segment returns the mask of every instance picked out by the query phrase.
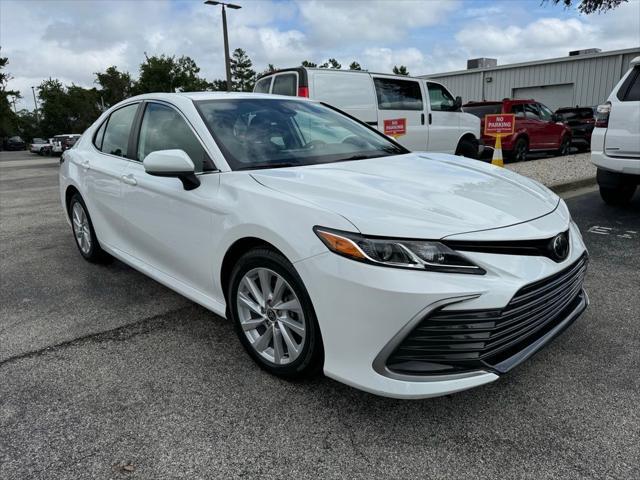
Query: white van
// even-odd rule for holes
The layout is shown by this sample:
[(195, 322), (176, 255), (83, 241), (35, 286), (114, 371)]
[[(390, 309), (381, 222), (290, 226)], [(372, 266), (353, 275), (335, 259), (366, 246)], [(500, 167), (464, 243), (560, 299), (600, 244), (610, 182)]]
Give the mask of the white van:
[(454, 98), (444, 85), (428, 80), (396, 75), (381, 74), (359, 71), (297, 67), (273, 72), (260, 78), (254, 88), (254, 92), (306, 97), (324, 102), (341, 110), (393, 137), (409, 150), (442, 152), (478, 158), (481, 151), (480, 119), (473, 115), (461, 112), (461, 97)]
[(596, 121), (591, 140), (591, 160), (597, 167), (597, 178), (601, 196), (606, 203), (613, 204), (624, 204), (630, 201), (640, 181), (640, 57), (635, 57), (631, 62), (631, 68), (614, 88), (605, 104), (598, 106), (596, 113)]

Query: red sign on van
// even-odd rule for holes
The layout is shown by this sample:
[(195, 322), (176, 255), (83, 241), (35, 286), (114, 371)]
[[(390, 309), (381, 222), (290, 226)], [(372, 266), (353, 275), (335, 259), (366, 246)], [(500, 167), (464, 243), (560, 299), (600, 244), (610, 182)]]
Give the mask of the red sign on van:
[(485, 119), (484, 135), (514, 134), (515, 124), (515, 114), (490, 114), (485, 115)]
[(384, 120), (384, 134), (395, 137), (407, 134), (406, 133), (406, 118), (402, 118), (398, 119), (392, 119)]

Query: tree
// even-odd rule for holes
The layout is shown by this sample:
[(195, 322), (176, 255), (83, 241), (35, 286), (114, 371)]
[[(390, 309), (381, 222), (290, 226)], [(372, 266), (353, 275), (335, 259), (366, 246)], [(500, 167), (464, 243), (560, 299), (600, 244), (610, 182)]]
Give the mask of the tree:
[(358, 71), (362, 70), (361, 66), (358, 62), (354, 61), (349, 65), (349, 70), (358, 70)]
[(227, 81), (222, 79), (215, 79), (211, 84), (211, 90), (214, 91), (227, 91)]
[(252, 68), (252, 62), (243, 49), (238, 48), (234, 50), (231, 61), (231, 72), (233, 88), (235, 91), (249, 92), (253, 91), (253, 87), (255, 83), (256, 73)]
[(100, 96), (96, 88), (88, 89), (75, 85), (65, 87), (59, 80), (51, 78), (42, 82), (38, 88), (38, 95), (40, 99), (40, 130), (47, 138), (62, 133), (81, 133), (92, 124), (100, 114)]
[(105, 72), (95, 72), (96, 78), (95, 83), (100, 86), (101, 102), (107, 107), (114, 105), (122, 100), (131, 96), (134, 84), (128, 72), (120, 72), (115, 65), (107, 68)]
[(20, 92), (12, 90), (7, 90), (8, 81), (12, 78), (10, 74), (3, 71), (9, 63), (7, 57), (0, 57), (0, 139), (15, 134), (18, 130), (18, 119), (11, 107), (11, 102), (19, 98), (20, 98)]
[(307, 60), (303, 60), (301, 63), (302, 66), (308, 68), (316, 68), (317, 66), (317, 64), (309, 61)]
[(140, 72), (139, 79), (134, 89), (136, 94), (156, 92), (174, 92), (176, 87), (175, 82), (175, 60), (174, 56), (168, 57), (164, 55), (148, 57), (145, 52), (145, 60), (140, 66)]
[[(551, 0), (552, 4), (558, 4), (560, 3), (564, 4), (565, 8), (569, 8), (575, 4), (579, 4), (578, 9), (582, 14), (604, 13), (619, 6), (623, 3), (627, 3), (629, 0)], [(550, 0), (544, 0), (545, 2)]]
[(399, 75), (404, 75), (408, 76), (410, 74), (409, 73), (406, 66), (402, 65), (398, 66), (394, 66), (393, 69), (393, 73)]
[(207, 91), (211, 89), (211, 83), (199, 76), (200, 69), (197, 65), (194, 60), (187, 56), (182, 56), (175, 62), (174, 71), (174, 76), (175, 88), (179, 91), (186, 92)]
[(318, 67), (320, 68), (341, 69), (341, 64), (334, 58), (330, 58), (329, 60)]

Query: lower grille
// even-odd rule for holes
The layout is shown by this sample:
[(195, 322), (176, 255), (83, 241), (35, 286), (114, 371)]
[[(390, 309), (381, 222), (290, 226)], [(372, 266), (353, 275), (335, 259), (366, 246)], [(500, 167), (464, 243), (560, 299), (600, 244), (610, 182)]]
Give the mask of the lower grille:
[(505, 308), (492, 310), (449, 311), (440, 309), (432, 312), (419, 323), (396, 348), (387, 360), (387, 367), (393, 372), (412, 375), (446, 373), (455, 373), (482, 368), (503, 372), (514, 366), (509, 360), (549, 333), (560, 324), (585, 301), (582, 286), (587, 266), (586, 254), (565, 270), (519, 289)]

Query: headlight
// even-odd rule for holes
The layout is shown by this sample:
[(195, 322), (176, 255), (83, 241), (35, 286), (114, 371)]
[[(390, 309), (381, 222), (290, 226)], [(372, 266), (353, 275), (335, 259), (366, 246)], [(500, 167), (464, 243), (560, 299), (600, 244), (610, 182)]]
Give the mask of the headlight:
[(430, 241), (376, 238), (366, 237), (359, 234), (334, 230), (316, 226), (314, 232), (332, 252), (354, 260), (372, 264), (392, 267), (453, 273), (482, 274), (487, 273), (482, 268), (476, 265), (464, 256), (441, 243), (436, 241)]

